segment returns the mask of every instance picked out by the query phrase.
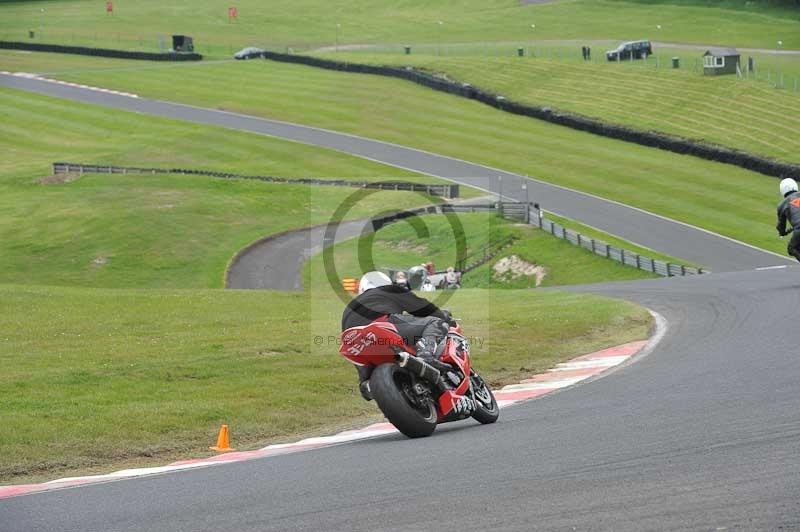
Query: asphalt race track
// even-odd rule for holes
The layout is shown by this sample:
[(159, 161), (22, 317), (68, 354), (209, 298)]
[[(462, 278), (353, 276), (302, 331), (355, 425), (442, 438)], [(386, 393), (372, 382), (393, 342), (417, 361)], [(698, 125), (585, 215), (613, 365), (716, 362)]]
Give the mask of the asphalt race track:
[(233, 261), (226, 275), (226, 288), (235, 289), (257, 289), (302, 290), (302, 267), (307, 259), (319, 253), (330, 244), (363, 234), (365, 227), (371, 231), (371, 222), (362, 220), (341, 223), (337, 228), (335, 241), (323, 244), (326, 226), (319, 226), (285, 233), (269, 237), (250, 246)]
[(772, 530), (800, 528), (800, 413), (797, 314), (800, 310), (800, 270), (793, 268), (614, 284), (587, 288), (598, 293), (629, 298), (662, 313), (671, 328), (654, 352), (601, 379), (504, 410), (497, 425), (480, 426), (470, 421), (441, 427), (433, 437), (423, 440), (387, 437), (261, 460), (0, 500), (0, 528), (4, 531), (145, 531), (382, 530), (715, 530), (719, 529)]
[(524, 200), (520, 184), (527, 179), (529, 196), (539, 203), (545, 210), (566, 216), (649, 248), (691, 261), (718, 272), (757, 268), (790, 263), (786, 258), (714, 235), (699, 229), (613, 202), (500, 170), (396, 145), (326, 130), (221, 111), (141, 98), (135, 98), (46, 81), (4, 74), (0, 74), (0, 85), (67, 99), (125, 110), (264, 134), (333, 149), (419, 172), (498, 192), (501, 182), (496, 178), (502, 176), (505, 183), (504, 196)]
[[(653, 352), (597, 380), (503, 410), (499, 423), (484, 427), (470, 421), (442, 426), (430, 439), (410, 440), (398, 435), (235, 464), (28, 495), (0, 501), (0, 531), (80, 531), (447, 530), (776, 530), (800, 528), (800, 373), (799, 356), (800, 270), (779, 257), (619, 205), (536, 182), (530, 193), (550, 209), (674, 255), (689, 258), (724, 273), (573, 288), (635, 301), (664, 315), (670, 327)], [(321, 145), (335, 141), (359, 154), (448, 177), (479, 174), (479, 166), (349, 136), (195, 108), (77, 90), (59, 95), (64, 86), (0, 75), (0, 82), (58, 95), (132, 109), (134, 102), (150, 112), (262, 132), (307, 135)], [(626, 228), (642, 236), (659, 235), (658, 244), (625, 232)], [(567, 211), (574, 202), (586, 202), (587, 211)], [(778, 264), (790, 267), (758, 271), (752, 268)]]

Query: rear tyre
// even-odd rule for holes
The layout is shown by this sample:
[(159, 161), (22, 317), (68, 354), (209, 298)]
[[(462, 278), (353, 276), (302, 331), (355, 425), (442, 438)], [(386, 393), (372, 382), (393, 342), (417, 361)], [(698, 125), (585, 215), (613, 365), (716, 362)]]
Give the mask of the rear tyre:
[(388, 420), (402, 433), (408, 437), (415, 438), (428, 436), (434, 432), (437, 423), (437, 413), (433, 401), (429, 398), (419, 400), (417, 395), (413, 392), (411, 377), (407, 372), (395, 364), (388, 363), (377, 366), (370, 377), (370, 388), (374, 399)]
[(475, 373), (471, 376), (476, 408), (472, 416), (477, 421), (483, 424), (488, 424), (496, 422), (499, 416), (499, 407), (492, 391), (482, 378)]

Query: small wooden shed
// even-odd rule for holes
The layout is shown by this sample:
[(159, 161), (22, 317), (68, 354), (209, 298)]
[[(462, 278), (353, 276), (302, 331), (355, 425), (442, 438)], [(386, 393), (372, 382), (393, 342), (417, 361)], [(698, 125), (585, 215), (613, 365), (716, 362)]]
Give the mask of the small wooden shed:
[(737, 66), (740, 60), (740, 53), (735, 48), (710, 48), (703, 54), (704, 75), (712, 75), (737, 74)]

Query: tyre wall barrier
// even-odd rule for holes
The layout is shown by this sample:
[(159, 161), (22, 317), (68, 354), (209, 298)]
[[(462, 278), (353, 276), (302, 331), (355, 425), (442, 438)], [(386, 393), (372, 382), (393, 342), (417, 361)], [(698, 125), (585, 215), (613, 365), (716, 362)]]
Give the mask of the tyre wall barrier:
[(158, 61), (197, 61), (202, 60), (203, 55), (195, 53), (159, 53), (132, 51), (85, 47), (38, 43), (34, 43), (10, 41), (0, 41), (0, 49), (5, 49), (50, 52), (127, 59)]
[(667, 134), (635, 129), (565, 112), (555, 111), (550, 108), (519, 103), (471, 85), (444, 79), (411, 67), (395, 67), (342, 62), (305, 55), (295, 55), (268, 51), (263, 54), (265, 59), (346, 72), (386, 76), (403, 79), (439, 91), (478, 101), (495, 108), (510, 113), (542, 120), (574, 129), (632, 143), (737, 166), (767, 175), (781, 177), (800, 177), (800, 165), (775, 160), (722, 146), (703, 143)]
[(96, 173), (111, 174), (115, 173), (158, 174), (179, 174), (208, 176), (225, 179), (249, 179), (277, 183), (370, 188), (386, 190), (421, 192), (434, 196), (452, 199), (459, 197), (459, 184), (424, 184), (399, 181), (378, 181), (374, 182), (333, 179), (301, 178), (294, 179), (269, 176), (240, 175), (232, 173), (180, 168), (152, 168), (130, 167), (60, 162), (53, 162), (53, 174), (78, 173)]

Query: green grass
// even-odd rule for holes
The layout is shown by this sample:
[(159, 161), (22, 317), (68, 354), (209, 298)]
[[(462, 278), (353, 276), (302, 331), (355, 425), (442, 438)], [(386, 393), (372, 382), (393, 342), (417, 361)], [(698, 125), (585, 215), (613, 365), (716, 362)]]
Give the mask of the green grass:
[[(315, 345), (314, 336), (328, 337), (337, 335), (342, 304), (319, 294), (211, 290), (118, 290), (0, 285), (0, 396), (0, 422), (5, 436), (0, 440), (0, 484), (52, 479), (70, 474), (106, 471), (125, 466), (161, 465), (170, 460), (207, 455), (221, 423), (231, 426), (232, 444), (238, 449), (254, 448), (302, 434), (319, 433), (377, 418), (378, 410), (358, 397), (354, 370), (338, 355), (334, 344)], [(651, 321), (646, 311), (631, 304), (587, 295), (529, 292), (462, 290), (448, 303), (456, 314), (465, 320), (466, 332), (478, 340), (473, 342), (476, 365), (496, 386), (546, 368), (575, 355), (645, 337)]]
[(0, 88), (0, 110), (4, 119), (0, 124), (0, 141), (10, 156), (0, 160), (1, 184), (21, 182), (14, 174), (32, 170), (47, 176), (53, 161), (62, 160), (118, 165), (166, 167), (183, 167), (223, 171), (229, 170), (243, 174), (270, 175), (289, 177), (345, 178), (371, 180), (391, 178), (422, 182), (446, 182), (337, 152), (265, 136), (228, 129), (200, 125), (62, 100), (7, 88)]
[(659, 276), (599, 256), (546, 233), (534, 227), (515, 227), (515, 232), (519, 238), (514, 244), (504, 250), (492, 260), (467, 274), (463, 283), (463, 287), (496, 288), (536, 288), (536, 276), (517, 276), (511, 272), (500, 274), (495, 269), (499, 261), (505, 258), (516, 256), (528, 263), (545, 268), (546, 274), (541, 281), (540, 287), (547, 287), (654, 278)]
[[(764, 81), (738, 79), (734, 76), (708, 77), (702, 75), (702, 60), (698, 69), (693, 70), (693, 60), (698, 60), (702, 52), (682, 50), (684, 69), (668, 69), (670, 57), (677, 54), (674, 50), (663, 52), (646, 63), (642, 61), (617, 63), (568, 61), (557, 58), (527, 57), (483, 57), (472, 55), (453, 57), (415, 54), (408, 56), (399, 54), (329, 53), (323, 55), (340, 61), (414, 66), (489, 90), (516, 101), (572, 112), (644, 130), (654, 130), (793, 162), (799, 162), (800, 142), (797, 133), (800, 129), (800, 94), (794, 90), (794, 79), (800, 77), (800, 56), (794, 59), (794, 70), (784, 71), (784, 84), (790, 90), (777, 90)], [(760, 78), (767, 78), (768, 68), (758, 60)], [(776, 79), (776, 68), (769, 73), (774, 83)], [(596, 59), (603, 51), (595, 49)]]
[[(165, 175), (85, 175), (71, 182), (43, 184), (52, 160), (69, 159), (115, 164), (182, 166), (293, 176), (329, 174), (368, 178), (381, 174), (414, 179), (405, 172), (336, 153), (260, 136), (115, 111), (0, 88), (0, 149), (10, 156), (0, 161), (0, 284), (0, 421), (5, 437), (0, 440), (0, 483), (17, 483), (145, 465), (206, 454), (221, 423), (231, 425), (234, 446), (244, 449), (377, 419), (377, 409), (358, 398), (353, 369), (335, 354), (334, 344), (315, 345), (314, 336), (326, 338), (337, 335), (342, 303), (323, 291), (292, 293), (188, 289), (220, 286), (225, 263), (241, 247), (264, 234), (324, 221), (352, 190)], [(642, 309), (623, 302), (571, 294), (524, 294), (463, 290), (449, 305), (480, 339), (475, 348), (478, 365), (495, 384), (502, 384), (585, 352), (644, 337), (651, 319)], [(418, 194), (374, 193), (348, 214), (353, 217), (421, 203)]]
[[(463, 242), (463, 249), (466, 255), (474, 254), (486, 244), (510, 237), (515, 233), (514, 228), (494, 215), (484, 214), (452, 214), (419, 216), (385, 226), (375, 233), (360, 238), (356, 238), (337, 244), (333, 256), (335, 266), (340, 278), (349, 277), (359, 278), (364, 272), (374, 269), (405, 269), (431, 260), (440, 271), (457, 263), (459, 241)], [(304, 268), (304, 286), (313, 293), (330, 293), (321, 253), (307, 262)]]
[(248, 45), (311, 48), (339, 43), (437, 43), (546, 39), (603, 38), (623, 40), (644, 37), (655, 38), (658, 24), (663, 25), (658, 34), (659, 40), (678, 42), (705, 42), (757, 47), (772, 47), (780, 37), (788, 48), (800, 48), (799, 17), (796, 10), (754, 3), (744, 10), (742, 2), (730, 2), (719, 8), (708, 8), (708, 2), (661, 3), (657, 8), (647, 4), (606, 0), (568, 0), (541, 5), (520, 5), (519, 0), (452, 0), (445, 2), (414, 0), (387, 3), (344, 0), (334, 3), (317, 0), (277, 0), (267, 3), (254, 0), (238, 0), (239, 19), (228, 22), (227, 5), (209, 1), (176, 0), (167, 4), (153, 0), (115, 4), (115, 15), (106, 15), (104, 4), (87, 0), (51, 0), (38, 2), (8, 1), (0, 2), (0, 39), (28, 40), (28, 30), (37, 31), (35, 41), (132, 49), (157, 50), (157, 35), (186, 34), (193, 36), (201, 53), (222, 56)]
[[(746, 80), (735, 76), (707, 77), (702, 75), (701, 51), (661, 49), (647, 61), (608, 63), (601, 59), (602, 48), (595, 46), (594, 62), (581, 62), (576, 45), (554, 49), (525, 46), (527, 57), (516, 58), (516, 46), (509, 45), (507, 50), (492, 48), (492, 56), (483, 56), (479, 48), (448, 47), (444, 56), (437, 56), (434, 50), (424, 50), (408, 56), (399, 52), (369, 50), (324, 53), (318, 55), (343, 61), (393, 65), (411, 65), (455, 80), (468, 82), (525, 103), (551, 107), (645, 130), (654, 130), (738, 149), (759, 155), (797, 162), (800, 145), (796, 133), (800, 123), (800, 56), (769, 56), (755, 53), (757, 72)], [(136, 70), (171, 69), (179, 71), (188, 65), (154, 65), (133, 61), (115, 61), (56, 54), (26, 54), (10, 51), (0, 52), (0, 69), (15, 71), (32, 71), (67, 77), (96, 70), (130, 69), (132, 75)], [(670, 69), (671, 57), (680, 57), (683, 69)], [(784, 89), (775, 89), (782, 81)]]
[[(462, 285), (466, 288), (532, 288), (536, 286), (536, 277), (522, 276), (512, 280), (507, 276), (494, 276), (493, 266), (502, 258), (516, 255), (527, 262), (546, 268), (548, 273), (541, 283), (543, 287), (621, 280), (652, 278), (656, 276), (599, 256), (532, 227), (504, 220), (493, 214), (474, 214), (463, 213), (445, 216), (429, 215), (419, 217), (412, 223), (400, 222), (383, 227), (377, 233), (338, 244), (333, 255), (339, 278), (350, 277), (358, 278), (362, 273), (375, 267), (405, 269), (431, 260), (439, 271), (456, 264), (458, 237), (463, 234), (467, 256), (479, 252), (485, 245), (513, 237), (517, 240), (486, 264), (464, 275)], [(321, 254), (307, 263), (304, 272), (305, 285), (314, 293), (328, 293)], [(372, 259), (366, 267), (360, 261), (364, 258)]]
[[(784, 251), (780, 241), (774, 238), (774, 208), (778, 199), (777, 180), (738, 168), (617, 141), (494, 110), (478, 103), (439, 93), (409, 83), (381, 77), (339, 73), (294, 65), (258, 61), (165, 69), (105, 71), (61, 76), (70, 80), (135, 91), (140, 94), (318, 126), (398, 143), (521, 173), (625, 203), (689, 223), (780, 253)], [(258, 92), (242, 93), (240, 86), (259, 86)], [(181, 85), (179, 93), (170, 88)]]
[[(239, 249), (268, 234), (327, 221), (339, 203), (354, 192), (351, 188), (301, 186), (195, 176), (155, 175), (85, 175), (74, 181), (61, 184), (41, 184), (40, 179), (51, 174), (50, 163), (56, 159), (140, 166), (178, 166), (294, 177), (313, 175), (348, 176), (359, 179), (392, 176), (427, 182), (434, 180), (335, 152), (251, 134), (195, 125), (57, 100), (0, 88), (0, 147), (8, 156), (0, 160), (0, 283), (78, 285), (105, 287), (221, 287), (226, 264)], [(387, 192), (375, 194), (359, 205), (349, 216), (360, 217), (391, 204), (401, 208), (419, 204), (423, 200), (418, 194)]]
[[(428, 178), (328, 151), (255, 135), (120, 112), (0, 89), (0, 147), (7, 156), (0, 160), (0, 261), (0, 315), (0, 420), (6, 437), (0, 440), (0, 483), (15, 483), (206, 455), (221, 422), (231, 425), (234, 447), (245, 449), (377, 418), (377, 409), (357, 398), (354, 373), (329, 344), (316, 345), (314, 338), (336, 335), (342, 304), (323, 289), (292, 293), (208, 290), (221, 285), (224, 266), (237, 249), (266, 234), (326, 220), (350, 190), (166, 175), (152, 176), (88, 175), (64, 184), (41, 184), (52, 161), (62, 159), (122, 165), (181, 166), (255, 174), (365, 178), (389, 177), (432, 182)], [(281, 66), (216, 64), (169, 66), (79, 58), (2, 52), (0, 69), (12, 70), (94, 70), (100, 82), (131, 84), (140, 77), (147, 92), (155, 85), (166, 100), (184, 92), (211, 107), (275, 114), (338, 125), (406, 143), (410, 138), (429, 149), (447, 151), (490, 154), (488, 160), (525, 166), (545, 152), (518, 151), (524, 142), (546, 138), (556, 130), (532, 128), (477, 107), (451, 107), (449, 98), (426, 102), (424, 110), (407, 104), (421, 92), (387, 82), (355, 88), (352, 79)], [(647, 336), (651, 319), (644, 310), (624, 302), (576, 294), (463, 289), (447, 303), (474, 338), (476, 365), (496, 386), (545, 369), (575, 355)], [(118, 7), (117, 17), (83, 17), (89, 2), (0, 2), (0, 37), (11, 38), (28, 26), (62, 42), (93, 43), (88, 27), (98, 27), (98, 44), (135, 45), (140, 27), (155, 32), (187, 32), (218, 46), (212, 53), (227, 54), (234, 28), (208, 17), (210, 3), (178, 3), (168, 7), (148, 0)], [(351, 216), (419, 204), (420, 197), (386, 192), (359, 204)], [(300, 20), (272, 5), (269, 12), (290, 21), (282, 35), (295, 33)], [(631, 161), (625, 157), (601, 167), (595, 179), (625, 168)], [(307, 22), (317, 28), (320, 43), (332, 17), (323, 13)], [(472, 127), (485, 117), (483, 145), (471, 142)], [(248, 24), (235, 39), (250, 39), (264, 30)], [(598, 165), (588, 158), (570, 163), (572, 173)], [(358, 16), (372, 24), (371, 14), (389, 8), (367, 5)], [(279, 86), (264, 81), (264, 72), (275, 72), (287, 82)], [(594, 145), (594, 156), (616, 151), (614, 143)], [(484, 18), (470, 2), (461, 4), (476, 21)], [(330, 90), (324, 102), (303, 93)], [(284, 5), (305, 12), (321, 3)], [(521, 133), (518, 143), (502, 149), (511, 134)], [(244, 19), (255, 2), (238, 5)], [(164, 84), (157, 71), (179, 83), (170, 87)], [(573, 141), (571, 133), (554, 144)], [(420, 29), (411, 18), (404, 25)]]
[(633, 243), (587, 225), (581, 224), (571, 219), (555, 215), (546, 211), (544, 214), (545, 219), (555, 222), (563, 227), (577, 232), (584, 236), (599, 240), (614, 247), (639, 254), (657, 260), (677, 264), (696, 267), (701, 266), (691, 262), (664, 254), (644, 246)]

